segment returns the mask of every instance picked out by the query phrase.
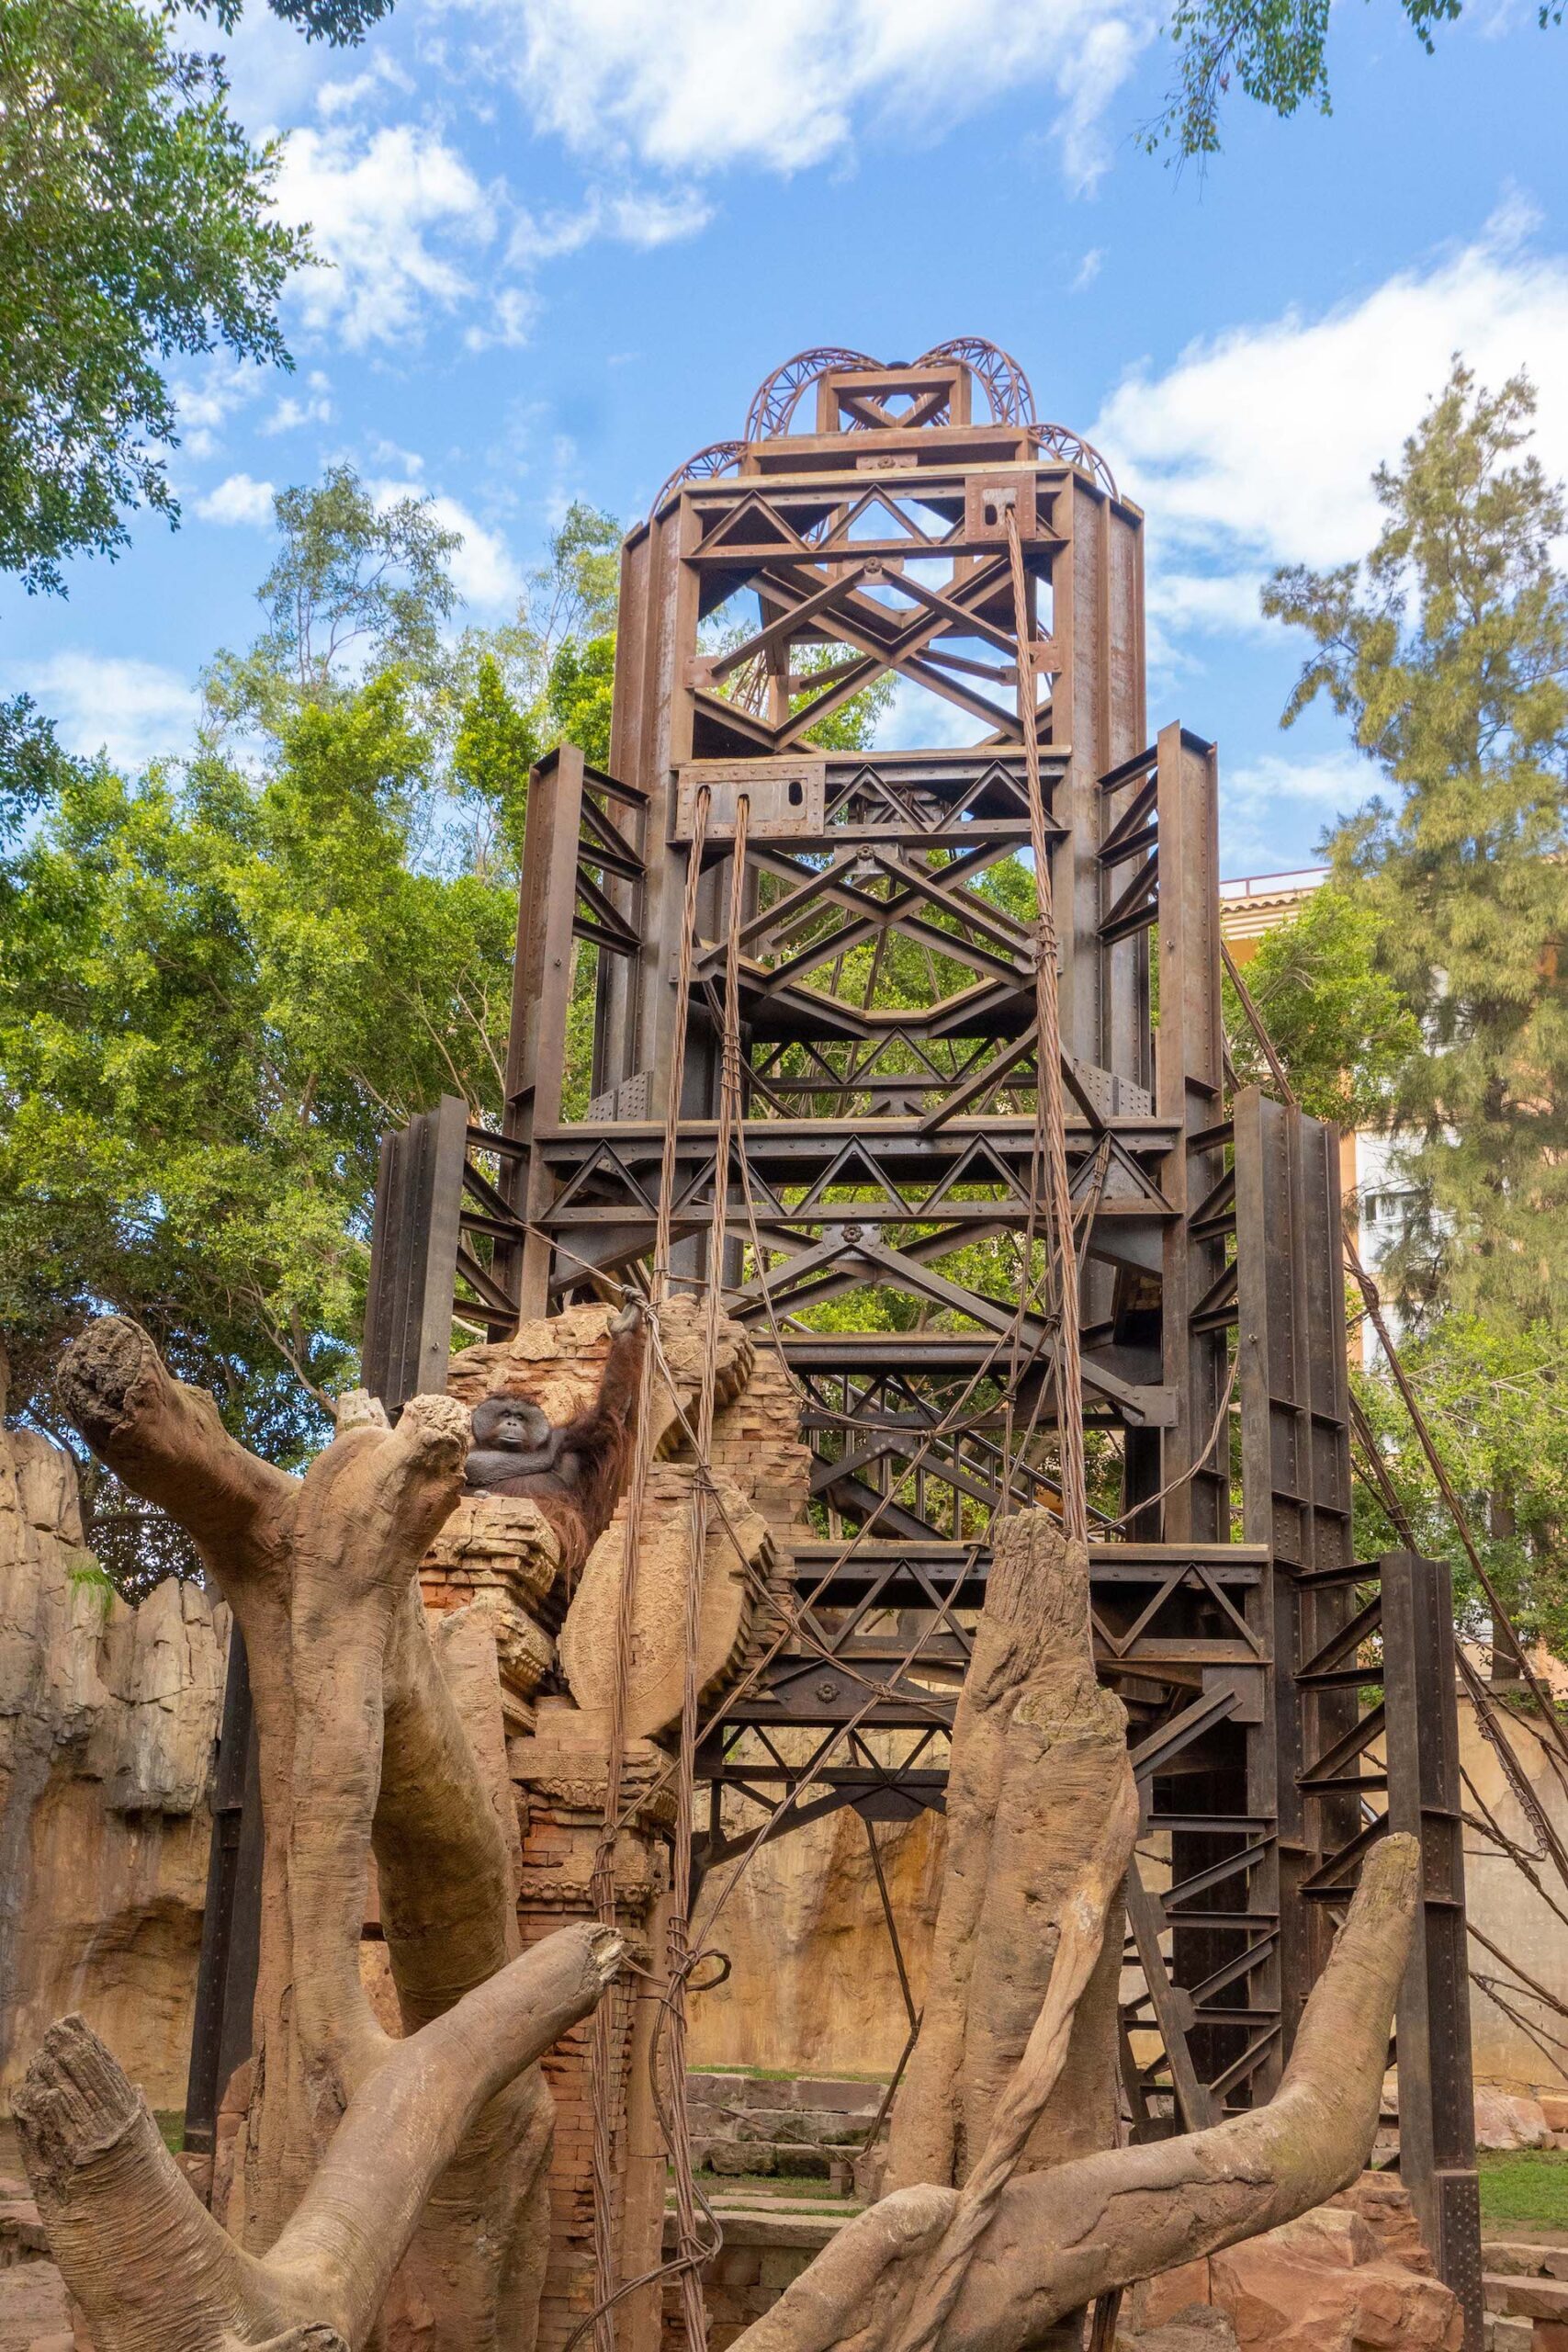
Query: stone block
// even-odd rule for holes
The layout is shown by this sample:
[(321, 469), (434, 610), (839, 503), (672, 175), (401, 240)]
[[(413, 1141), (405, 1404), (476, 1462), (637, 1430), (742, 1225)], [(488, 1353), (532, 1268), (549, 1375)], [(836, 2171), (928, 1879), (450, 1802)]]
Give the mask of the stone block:
[(1236, 2352), (1237, 2336), (1228, 2315), (1217, 2308), (1203, 2302), (1188, 2303), (1153, 2331), (1118, 2338), (1118, 2349), (1124, 2344), (1130, 2352)]
[(701, 2162), (719, 2177), (739, 2177), (749, 2174), (770, 2176), (775, 2169), (773, 2151), (771, 2145), (743, 2144), (732, 2139), (707, 2142)]
[(1568, 2093), (1551, 2093), (1543, 2092), (1539, 2098), (1545, 2120), (1553, 2132), (1568, 2132)]
[(1546, 2271), (1545, 2257), (1549, 2250), (1540, 2245), (1526, 2241), (1506, 2241), (1486, 2239), (1482, 2245), (1482, 2266), (1483, 2273), (1499, 2279), (1507, 2277), (1530, 2277), (1541, 2275)]
[(1211, 2301), (1208, 2259), (1201, 2259), (1152, 2278), (1133, 2290), (1132, 2304), (1139, 2324), (1156, 2328), (1195, 2304), (1207, 2304)]
[(62, 2337), (68, 2347), (73, 2340), (69, 2299), (61, 2274), (51, 2262), (30, 2260), (0, 2271), (0, 2345), (30, 2346), (40, 2338)]
[(807, 2266), (812, 2257), (809, 2253), (797, 2250), (768, 2249), (761, 2252), (760, 2261), (759, 2288), (768, 2300), (764, 2309), (788, 2288)]
[(1489, 2307), (1511, 2316), (1568, 2324), (1568, 2281), (1517, 2274), (1483, 2275), (1483, 2296)]
[(1350, 2352), (1362, 2346), (1408, 2352), (1454, 2352), (1461, 2338), (1461, 2316), (1454, 2295), (1441, 2282), (1377, 2256), (1375, 2240), (1361, 2217), (1332, 2209), (1320, 2209), (1278, 2229), (1214, 2255), (1210, 2260), (1210, 2299), (1230, 2314), (1242, 2352)]
[(1529, 2321), (1488, 2313), (1484, 2324), (1485, 2352), (1533, 2352), (1533, 2326)]
[(716, 2072), (689, 2071), (687, 2077), (688, 2099), (720, 2106), (731, 2104), (735, 2099), (735, 2085), (745, 2078)]
[(811, 2145), (819, 2143), (819, 2135), (812, 2127), (809, 2118), (795, 2110), (773, 2108), (749, 2109), (741, 2112), (737, 2120), (737, 2135), (741, 2141), (786, 2145)]
[(885, 2095), (886, 2086), (879, 2082), (860, 2082), (845, 2079), (799, 2077), (795, 2085), (798, 2105), (819, 2109), (831, 2109), (846, 2114), (874, 2117)]
[(1553, 2137), (1540, 2100), (1483, 2086), (1476, 2092), (1474, 2103), (1475, 2133), (1477, 2149), (1491, 2151), (1549, 2146)]
[(829, 2177), (831, 2159), (823, 2148), (795, 2145), (780, 2145), (774, 2149), (774, 2170), (779, 2174), (791, 2177), (825, 2179)]
[(795, 2094), (798, 2086), (796, 2080), (736, 2075), (728, 2078), (732, 2086), (729, 2098), (736, 2107), (773, 2110), (793, 2109), (797, 2103)]
[(1537, 2319), (1533, 2322), (1531, 2339), (1532, 2352), (1568, 2352), (1568, 2325), (1555, 2321)]

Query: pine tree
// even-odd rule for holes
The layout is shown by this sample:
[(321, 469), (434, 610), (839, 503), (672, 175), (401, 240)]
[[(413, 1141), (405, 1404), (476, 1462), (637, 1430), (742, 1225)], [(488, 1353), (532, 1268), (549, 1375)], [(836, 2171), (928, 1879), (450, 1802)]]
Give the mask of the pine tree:
[(1374, 477), (1387, 521), (1367, 560), (1326, 573), (1281, 570), (1264, 595), (1266, 612), (1306, 628), (1316, 642), (1283, 717), (1287, 726), (1324, 693), (1386, 776), (1386, 793), (1340, 829), (1331, 844), (1337, 881), (1373, 911), (1376, 960), (1417, 1015), (1423, 1037), (1389, 1097), (1389, 1123), (1412, 1139), (1406, 1160), (1419, 1206), (1390, 1271), (1412, 1316), (1450, 1306), (1498, 1317), (1504, 1325), (1568, 1317), (1568, 978), (1562, 948), (1568, 922), (1564, 820), (1568, 761), (1568, 582), (1552, 559), (1568, 520), (1562, 492), (1526, 450), (1536, 401), (1523, 375), (1490, 393), (1457, 360), (1446, 390), (1404, 447), (1401, 464)]

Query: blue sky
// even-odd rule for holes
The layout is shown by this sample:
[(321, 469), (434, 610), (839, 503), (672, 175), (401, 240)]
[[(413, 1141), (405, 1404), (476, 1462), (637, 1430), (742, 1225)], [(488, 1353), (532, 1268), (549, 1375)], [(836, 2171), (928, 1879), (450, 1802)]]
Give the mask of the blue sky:
[(1339, 0), (1330, 40), (1336, 113), (1283, 123), (1235, 97), (1224, 153), (1204, 174), (1169, 170), (1136, 145), (1169, 80), (1169, 56), (1146, 0), (404, 0), (357, 51), (313, 50), (253, 3), (231, 55), (237, 107), (252, 129), (289, 134), (280, 200), (335, 265), (298, 283), (286, 306), (295, 374), (182, 365), (181, 530), (142, 516), (120, 561), (75, 564), (66, 601), (0, 588), (0, 687), (30, 689), (73, 746), (138, 762), (187, 741), (196, 676), (218, 645), (249, 640), (270, 547), (270, 492), (346, 458), (376, 483), (427, 490), (467, 536), (457, 570), (474, 621), (503, 618), (564, 503), (581, 495), (629, 521), (692, 449), (739, 432), (756, 382), (800, 346), (842, 343), (895, 360), (957, 334), (986, 334), (1021, 360), (1043, 413), (1090, 435), (1148, 513), (1153, 718), (1179, 718), (1221, 744), (1227, 873), (1308, 864), (1321, 829), (1371, 785), (1325, 712), (1280, 735), (1277, 723), (1302, 648), (1257, 616), (1257, 585), (1275, 562), (1348, 560), (1377, 529), (1368, 474), (1400, 445), (1461, 348), (1488, 380), (1526, 365), (1541, 390), (1539, 449), (1553, 472), (1568, 473), (1567, 32), (1538, 32), (1530, 0), (1480, 0), (1426, 58), (1392, 0)]

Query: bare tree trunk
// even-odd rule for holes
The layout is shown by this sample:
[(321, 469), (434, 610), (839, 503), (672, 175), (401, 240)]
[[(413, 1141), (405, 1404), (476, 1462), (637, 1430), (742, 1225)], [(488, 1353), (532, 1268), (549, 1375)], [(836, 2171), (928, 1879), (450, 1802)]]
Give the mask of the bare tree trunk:
[[(224, 2231), (190, 2193), (115, 2062), (78, 2019), (53, 2028), (16, 2105), (27, 2163), (57, 2257), (105, 2352), (259, 2344), (293, 2327), (357, 2348), (374, 2328), (394, 2271), (412, 2242), (410, 2283), (434, 2309), (433, 2348), (481, 2352), (530, 2343), (529, 2265), (546, 2232), (550, 2103), (534, 2062), (561, 2032), (592, 2007), (620, 1957), (616, 1939), (600, 1929), (570, 1928), (518, 1959), (510, 1860), (499, 1822), (428, 1636), (417, 1591), (418, 1563), (457, 1498), (468, 1442), (468, 1411), (446, 1396), (413, 1399), (394, 1431), (368, 1420), (340, 1434), (299, 1481), (255, 1459), (224, 1432), (211, 1400), (172, 1381), (143, 1332), (105, 1317), (69, 1351), (59, 1384), (67, 1410), (104, 1461), (188, 1529), (244, 1633), (258, 1718), (265, 1839), (263, 1933), (250, 2097)], [(373, 2018), (357, 1962), (374, 1839), (384, 1928), (407, 2039), (391, 2041)]]

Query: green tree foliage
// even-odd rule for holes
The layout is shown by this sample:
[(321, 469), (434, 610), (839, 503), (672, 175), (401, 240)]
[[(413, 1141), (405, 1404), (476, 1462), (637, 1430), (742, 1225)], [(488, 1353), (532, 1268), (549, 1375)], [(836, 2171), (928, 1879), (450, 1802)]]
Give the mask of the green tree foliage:
[(308, 705), (284, 724), (258, 781), (213, 752), (131, 786), (102, 765), (78, 771), (17, 864), (0, 1021), (6, 1103), (0, 1116), (0, 1316), (12, 1334), (20, 1393), (39, 1396), (60, 1340), (94, 1306), (110, 1304), (142, 1318), (182, 1363), (227, 1394), (245, 1427), (282, 1412), (281, 1371), (317, 1398), (346, 1374), (362, 1298), (367, 1216), (379, 1130), (449, 1091), (492, 1108), (505, 1023), (511, 900), (478, 877), (414, 871), (410, 842), (430, 744), (411, 722), (405, 684), (392, 669), (328, 706)]
[(460, 792), (488, 814), (505, 857), (514, 867), (521, 863), (529, 772), (539, 756), (539, 733), (534, 722), (512, 696), (495, 652), (480, 652), (472, 685), (460, 701), (452, 757), (453, 778)]
[(1287, 725), (1321, 693), (1349, 720), (1357, 744), (1382, 767), (1388, 791), (1338, 832), (1332, 845), (1337, 885), (1366, 910), (1377, 967), (1418, 1017), (1422, 1040), (1390, 1091), (1387, 1124), (1414, 1138), (1407, 1160), (1420, 1210), (1392, 1268), (1410, 1316), (1450, 1305), (1517, 1325), (1568, 1317), (1568, 977), (1559, 946), (1568, 930), (1564, 781), (1568, 772), (1568, 582), (1552, 560), (1566, 520), (1562, 492), (1526, 454), (1534, 396), (1523, 377), (1490, 394), (1460, 365), (1395, 467), (1375, 477), (1386, 526), (1367, 560), (1324, 574), (1282, 571), (1265, 593), (1265, 610), (1308, 631), (1315, 644), (1286, 713)]
[(177, 517), (164, 454), (176, 440), (175, 406), (162, 368), (172, 356), (225, 347), (242, 360), (288, 365), (276, 309), (288, 273), (310, 255), (306, 239), (281, 224), (268, 209), (281, 153), (275, 142), (254, 148), (229, 113), (221, 62), (172, 48), (165, 21), (135, 0), (7, 0), (0, 12), (0, 569), (17, 573), (28, 592), (62, 590), (62, 562), (75, 552), (114, 553), (128, 538), (124, 512), (142, 503)]
[[(1325, 46), (1331, 16), (1328, 0), (1177, 0), (1168, 27), (1177, 52), (1178, 80), (1159, 118), (1145, 136), (1150, 150), (1168, 143), (1179, 158), (1202, 157), (1219, 152), (1221, 107), (1234, 83), (1249, 97), (1288, 119), (1304, 106), (1326, 115), (1332, 111)], [(1432, 54), (1437, 28), (1461, 16), (1461, 0), (1398, 0), (1401, 10), (1422, 49)], [(1563, 23), (1562, 0), (1540, 0), (1536, 13), (1541, 28)]]
[(53, 725), (39, 712), (30, 696), (22, 694), (0, 703), (0, 853), (12, 846), (28, 822), (68, 780), (75, 765), (58, 746)]
[(378, 506), (351, 468), (338, 465), (315, 488), (285, 490), (274, 502), (282, 548), (257, 593), (271, 624), (255, 650), (262, 662), (290, 677), (300, 695), (323, 695), (350, 662), (377, 669), (395, 662), (415, 676), (432, 676), (443, 662), (443, 629), (457, 603), (447, 567), (462, 536), (438, 525), (429, 501), (411, 494)]
[[(1485, 1565), (1520, 1633), (1544, 1640), (1559, 1656), (1568, 1655), (1568, 1340), (1562, 1329), (1544, 1323), (1511, 1331), (1466, 1315), (1454, 1314), (1400, 1350), (1448, 1470), (1462, 1497)], [(1453, 1560), (1459, 1622), (1474, 1636), (1489, 1631), (1486, 1606), (1463, 1557), (1404, 1408), (1386, 1370), (1376, 1369), (1356, 1378), (1357, 1390), (1416, 1538), (1423, 1549)], [(1400, 1540), (1373, 1495), (1357, 1498), (1359, 1556), (1391, 1547)]]
[[(330, 46), (345, 46), (359, 43), (370, 26), (390, 13), (395, 0), (266, 0), (273, 14), (301, 29), (308, 40), (324, 40)], [(243, 0), (183, 0), (183, 5), (199, 17), (212, 17), (225, 32), (233, 32), (243, 15)]]
[[(379, 1133), (452, 1091), (481, 1117), (499, 1109), (508, 1016), (517, 857), (528, 763), (551, 739), (542, 689), (551, 665), (531, 619), (449, 644), (451, 537), (417, 502), (380, 513), (351, 475), (279, 498), (280, 550), (260, 593), (267, 623), (255, 648), (214, 661), (208, 720), (190, 757), (134, 780), (64, 757), (30, 706), (0, 710), (0, 739), (17, 813), (3, 858), (8, 949), (0, 975), (0, 1315), (13, 1351), (13, 1407), (51, 1424), (48, 1370), (64, 1336), (88, 1314), (111, 1305), (145, 1321), (181, 1372), (214, 1388), (247, 1441), (285, 1460), (320, 1433), (321, 1399), (354, 1375)], [(570, 622), (590, 608), (575, 578), (581, 528), (535, 584), (535, 601)]]
[[(1421, 1043), (1419, 1025), (1399, 989), (1377, 963), (1378, 922), (1374, 910), (1353, 892), (1327, 885), (1312, 893), (1292, 921), (1266, 934), (1242, 976), (1302, 1103), (1310, 1114), (1350, 1130), (1383, 1125), (1393, 1087)], [(1238, 1082), (1269, 1084), (1268, 1066), (1240, 1002), (1227, 978), (1224, 990), (1226, 1030)]]
[(579, 745), (590, 763), (607, 768), (609, 762), (615, 639), (611, 631), (586, 639), (569, 637), (558, 646), (549, 667), (546, 703), (557, 738)]

